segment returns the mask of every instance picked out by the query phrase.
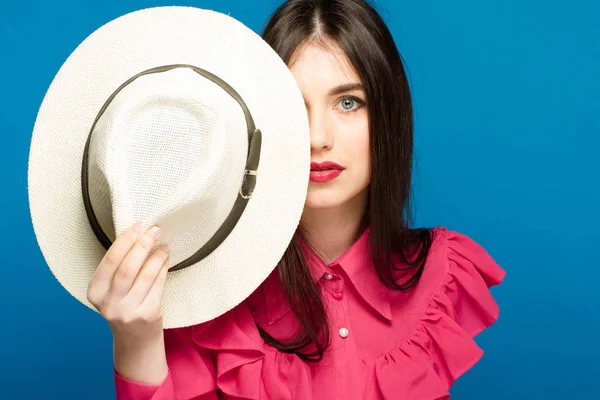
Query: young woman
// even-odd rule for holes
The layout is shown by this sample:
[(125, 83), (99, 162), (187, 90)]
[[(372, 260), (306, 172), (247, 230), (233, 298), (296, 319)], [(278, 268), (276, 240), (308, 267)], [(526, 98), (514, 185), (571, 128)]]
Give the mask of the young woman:
[[(118, 301), (94, 299), (112, 328), (115, 341), (115, 377), (117, 396), (121, 400), (180, 399), (446, 399), (452, 382), (476, 363), (483, 353), (472, 338), (498, 318), (498, 308), (487, 288), (501, 282), (505, 273), (481, 247), (464, 235), (443, 228), (411, 230), (409, 207), (413, 145), (413, 118), (409, 87), (402, 62), (390, 32), (376, 11), (363, 0), (288, 0), (276, 11), (266, 26), (264, 38), (289, 66), (303, 94), (309, 116), (312, 151), (311, 179), (300, 229), (277, 268), (255, 293), (233, 310), (204, 325), (162, 331), (160, 317), (125, 318)], [(147, 255), (134, 245), (136, 236), (133, 227), (118, 239), (108, 253), (113, 260), (122, 260), (134, 247), (140, 269)], [(156, 305), (166, 276), (164, 268), (148, 294)], [(167, 253), (157, 251), (145, 262), (162, 264)], [(149, 247), (157, 240), (149, 231), (139, 241)]]

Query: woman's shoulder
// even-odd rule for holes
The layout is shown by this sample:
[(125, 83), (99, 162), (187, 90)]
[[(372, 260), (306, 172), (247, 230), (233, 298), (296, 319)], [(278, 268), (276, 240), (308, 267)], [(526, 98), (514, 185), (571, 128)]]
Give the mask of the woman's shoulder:
[[(410, 305), (412, 309), (418, 308), (420, 302), (423, 307), (435, 293), (447, 291), (451, 287), (458, 285), (484, 287), (486, 290), (501, 283), (505, 276), (505, 271), (482, 245), (467, 235), (447, 228), (443, 226), (438, 226), (430, 229), (430, 243), (417, 285), (408, 295), (414, 299)], [(398, 271), (406, 271), (406, 265), (398, 265)], [(409, 276), (404, 276), (399, 282), (406, 281)], [(412, 269), (410, 277), (416, 272)]]
[(483, 245), (465, 234), (440, 226), (432, 229), (433, 238), (423, 273), (423, 281), (431, 281), (434, 285), (438, 284), (442, 286), (452, 280), (469, 277), (474, 280), (481, 281), (488, 288), (500, 284), (505, 276), (505, 271), (490, 254)]
[(394, 316), (401, 316), (403, 320), (412, 319), (411, 328), (408, 334), (398, 346), (398, 360), (422, 360), (422, 365), (431, 365), (444, 386), (449, 388), (454, 381), (476, 363), (484, 353), (473, 340), (476, 335), (496, 322), (499, 316), (499, 307), (491, 293), (490, 288), (501, 283), (505, 276), (505, 272), (483, 246), (465, 234), (442, 227), (432, 229), (433, 239), (419, 282), (411, 292), (394, 295)]
[[(411, 292), (393, 295), (396, 300), (395, 314), (402, 314), (407, 310), (417, 317), (426, 313), (433, 308), (443, 310), (453, 318), (457, 318), (459, 323), (465, 323), (469, 332), (474, 333), (482, 330), (484, 325), (488, 326), (497, 319), (499, 311), (498, 307), (491, 293), (490, 288), (501, 283), (506, 275), (505, 271), (482, 245), (467, 235), (442, 226), (431, 229), (432, 239), (419, 281)], [(479, 313), (478, 317), (479, 321), (475, 327), (472, 321), (475, 313)], [(482, 311), (488, 315), (481, 315)]]

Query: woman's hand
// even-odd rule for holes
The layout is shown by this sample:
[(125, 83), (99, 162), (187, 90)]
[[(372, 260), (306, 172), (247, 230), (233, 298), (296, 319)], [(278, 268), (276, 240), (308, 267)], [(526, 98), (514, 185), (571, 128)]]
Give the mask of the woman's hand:
[(151, 343), (162, 337), (162, 314), (160, 305), (167, 274), (169, 261), (169, 249), (163, 245), (151, 254), (150, 253), (160, 236), (160, 230), (155, 225), (137, 239), (140, 232), (141, 222), (137, 222), (115, 240), (101, 261), (88, 286), (87, 298), (107, 321), (112, 331), (116, 342), (135, 344), (140, 347), (145, 343)]

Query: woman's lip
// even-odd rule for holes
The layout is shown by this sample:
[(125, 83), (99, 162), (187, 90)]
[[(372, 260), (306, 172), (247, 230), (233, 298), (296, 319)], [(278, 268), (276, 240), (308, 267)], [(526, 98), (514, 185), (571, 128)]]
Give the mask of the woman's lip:
[(342, 169), (331, 169), (327, 170), (311, 170), (310, 175), (310, 181), (317, 183), (326, 183), (331, 181), (337, 178), (343, 171)]
[(315, 162), (311, 162), (311, 171), (320, 171), (333, 170), (337, 170), (341, 171), (345, 169), (344, 168), (338, 164), (330, 161), (327, 161), (319, 163)]

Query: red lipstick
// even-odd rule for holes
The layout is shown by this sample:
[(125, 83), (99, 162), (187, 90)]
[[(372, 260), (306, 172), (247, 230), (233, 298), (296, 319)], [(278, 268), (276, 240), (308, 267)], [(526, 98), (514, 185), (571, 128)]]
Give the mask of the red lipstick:
[(326, 161), (321, 163), (311, 162), (310, 180), (311, 182), (322, 183), (326, 183), (331, 181), (338, 177), (342, 173), (344, 169), (343, 167), (333, 162)]

